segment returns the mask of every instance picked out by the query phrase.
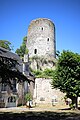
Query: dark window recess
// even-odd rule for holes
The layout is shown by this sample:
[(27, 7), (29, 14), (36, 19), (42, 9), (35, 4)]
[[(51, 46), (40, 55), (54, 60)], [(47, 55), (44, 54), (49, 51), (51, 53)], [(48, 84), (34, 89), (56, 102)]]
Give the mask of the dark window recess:
[(49, 38), (46, 40), (49, 41)]
[(12, 96), (8, 98), (8, 102), (16, 102), (16, 98), (13, 96)]
[(43, 26), (42, 29), (43, 31)]
[(40, 100), (41, 101), (45, 101), (45, 98), (41, 97)]
[(34, 52), (34, 54), (37, 54), (37, 49), (35, 49)]

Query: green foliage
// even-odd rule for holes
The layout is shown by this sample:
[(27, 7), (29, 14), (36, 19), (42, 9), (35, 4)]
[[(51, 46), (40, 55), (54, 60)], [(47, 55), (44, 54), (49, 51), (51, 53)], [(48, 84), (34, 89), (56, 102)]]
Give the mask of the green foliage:
[(57, 50), (56, 53), (56, 57), (59, 57), (60, 55), (60, 51)]
[(75, 97), (76, 97), (80, 96), (80, 55), (72, 52), (70, 51), (63, 51), (59, 57), (56, 70), (55, 71), (53, 77), (52, 84), (53, 88), (57, 88), (61, 90), (62, 92), (66, 93), (67, 97), (71, 98), (72, 100), (74, 96)]
[(25, 52), (25, 54), (28, 54), (29, 51), (26, 47)]
[(27, 37), (26, 35), (23, 39), (23, 41), (25, 41), (26, 43), (27, 39)]
[(12, 47), (10, 42), (6, 40), (0, 40), (0, 47), (7, 49), (10, 51), (13, 50), (13, 47)]
[(25, 96), (25, 100), (28, 101), (32, 100), (32, 97), (30, 93), (27, 93)]
[(53, 74), (54, 70), (50, 69), (45, 69), (44, 72), (44, 74), (50, 77), (53, 77)]
[(37, 71), (33, 71), (33, 73), (36, 75), (34, 76), (38, 76), (42, 74), (42, 71), (38, 70)]
[(19, 47), (15, 52), (16, 53), (21, 57), (24, 57), (24, 54), (28, 54), (28, 49), (26, 48), (27, 36), (23, 38), (23, 41), (21, 47), (20, 45), (20, 49)]
[(69, 105), (72, 110), (76, 109), (75, 108), (75, 104), (70, 103)]
[(39, 70), (35, 71), (32, 70), (33, 73), (36, 77), (41, 78), (52, 78), (54, 70), (50, 69), (46, 69), (43, 71)]

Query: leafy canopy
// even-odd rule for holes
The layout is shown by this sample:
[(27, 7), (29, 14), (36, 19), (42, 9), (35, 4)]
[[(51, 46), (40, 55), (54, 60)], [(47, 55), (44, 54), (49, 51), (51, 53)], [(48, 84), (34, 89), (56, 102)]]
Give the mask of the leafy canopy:
[(14, 48), (12, 47), (10, 42), (6, 40), (0, 40), (0, 47), (7, 49), (10, 51)]
[(70, 51), (63, 51), (59, 57), (56, 70), (54, 71), (53, 76), (52, 84), (53, 88), (57, 88), (61, 90), (62, 92), (66, 93), (67, 97), (71, 98), (72, 100), (72, 97), (76, 97), (80, 96), (80, 55), (72, 52)]
[(53, 76), (53, 71), (55, 70), (49, 69), (45, 69), (44, 71), (40, 70), (31, 70), (32, 73), (38, 78), (52, 78)]
[(14, 52), (17, 53), (20, 57), (24, 57), (24, 54), (28, 54), (28, 49), (26, 47), (27, 37), (26, 35), (23, 39), (23, 41), (20, 47), (21, 48), (19, 48)]

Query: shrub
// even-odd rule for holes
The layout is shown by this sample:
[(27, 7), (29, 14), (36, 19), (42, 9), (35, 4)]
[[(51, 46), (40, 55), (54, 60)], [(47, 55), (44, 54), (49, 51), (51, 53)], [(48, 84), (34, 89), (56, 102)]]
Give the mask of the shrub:
[(32, 97), (30, 93), (27, 93), (25, 96), (25, 100), (28, 101), (32, 100)]
[(38, 70), (37, 71), (33, 70), (32, 71), (32, 72), (37, 78), (41, 77), (39, 78), (52, 78), (53, 76), (53, 74), (54, 70), (50, 69), (45, 69), (44, 71)]

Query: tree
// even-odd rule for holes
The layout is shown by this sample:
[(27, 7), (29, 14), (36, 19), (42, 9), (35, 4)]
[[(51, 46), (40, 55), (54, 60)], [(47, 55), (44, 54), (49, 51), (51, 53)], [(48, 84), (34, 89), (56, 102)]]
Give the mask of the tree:
[(26, 55), (28, 53), (28, 49), (26, 47), (27, 37), (26, 35), (23, 39), (22, 46), (21, 44), (20, 48), (19, 48), (14, 52), (16, 53), (21, 57), (23, 58), (25, 53)]
[(59, 57), (60, 55), (60, 51), (58, 49), (56, 52), (56, 57)]
[(0, 47), (7, 49), (10, 51), (13, 49), (10, 42), (6, 40), (0, 40)]
[(56, 69), (55, 70), (53, 76), (52, 84), (53, 88), (57, 88), (64, 93), (66, 93), (66, 96), (72, 100), (72, 105), (74, 108), (78, 108), (77, 100), (80, 95), (80, 55), (72, 52), (70, 51), (63, 51), (59, 57)]

